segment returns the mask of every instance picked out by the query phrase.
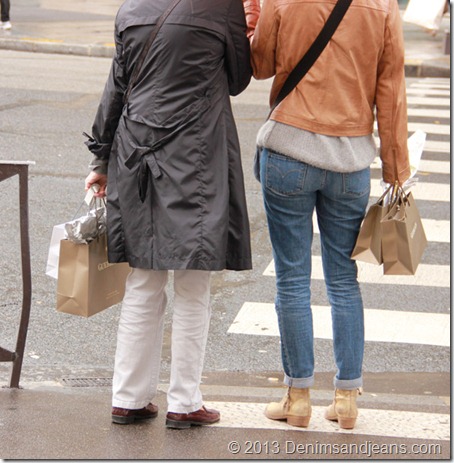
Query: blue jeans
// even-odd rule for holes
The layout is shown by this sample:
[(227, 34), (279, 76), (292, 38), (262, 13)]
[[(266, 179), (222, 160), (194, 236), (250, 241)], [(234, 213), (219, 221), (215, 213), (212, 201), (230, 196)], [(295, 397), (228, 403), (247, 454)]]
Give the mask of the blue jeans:
[(340, 389), (353, 389), (362, 386), (362, 367), (364, 347), (364, 320), (362, 299), (358, 282), (356, 262), (350, 258), (367, 206), (370, 193), (370, 169), (349, 173), (339, 173), (320, 169), (269, 150), (263, 149), (260, 162), (260, 175), (275, 265), (277, 292), (275, 303), (281, 339), (281, 353), (285, 376), (284, 382), (289, 386), (304, 388), (312, 386), (314, 381), (313, 329), (310, 286), (311, 276), (311, 251), (313, 235), (313, 213), (316, 209), (320, 234), (323, 269), (329, 302), (331, 306), (334, 354), (337, 370), (333, 385)]

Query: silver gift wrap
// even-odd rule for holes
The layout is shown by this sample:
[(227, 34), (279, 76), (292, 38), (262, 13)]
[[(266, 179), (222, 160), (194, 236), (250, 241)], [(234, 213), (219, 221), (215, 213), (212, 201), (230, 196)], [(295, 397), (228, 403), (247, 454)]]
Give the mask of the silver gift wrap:
[(106, 214), (104, 206), (89, 211), (87, 215), (78, 218), (65, 224), (65, 228), (67, 239), (77, 244), (88, 244), (96, 238), (106, 232)]

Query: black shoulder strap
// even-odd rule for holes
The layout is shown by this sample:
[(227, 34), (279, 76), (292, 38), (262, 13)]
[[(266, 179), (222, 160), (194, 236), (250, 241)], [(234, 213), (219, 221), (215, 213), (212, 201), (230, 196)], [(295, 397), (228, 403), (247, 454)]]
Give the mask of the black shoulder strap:
[(138, 79), (142, 66), (149, 51), (153, 42), (155, 39), (161, 27), (171, 12), (177, 5), (181, 0), (173, 0), (173, 1), (168, 8), (159, 18), (140, 54), (138, 59), (135, 65), (124, 96), (124, 105), (128, 100), (131, 92)]
[(318, 36), (301, 60), (295, 67), (288, 76), (277, 97), (272, 106), (268, 118), (273, 111), (277, 106), (296, 86), (313, 65), (324, 49), (333, 35), (353, 0), (338, 0), (334, 8)]

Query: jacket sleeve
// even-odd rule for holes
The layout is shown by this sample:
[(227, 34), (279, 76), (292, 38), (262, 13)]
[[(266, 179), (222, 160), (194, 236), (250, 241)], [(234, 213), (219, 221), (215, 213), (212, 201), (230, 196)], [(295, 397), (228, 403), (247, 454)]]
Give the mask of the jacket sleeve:
[(275, 75), (276, 71), (276, 59), (277, 37), (279, 20), (275, 9), (273, 0), (264, 0), (262, 6), (259, 19), (251, 40), (251, 49), (253, 74), (256, 79), (266, 79)]
[(92, 136), (86, 143), (87, 147), (94, 156), (91, 166), (99, 164), (97, 161), (102, 160), (106, 161), (109, 157), (114, 137), (123, 108), (123, 97), (127, 87), (127, 79), (123, 55), (123, 48), (120, 35), (116, 33), (115, 38), (116, 49), (108, 78), (106, 83), (92, 128)]
[(226, 48), (226, 68), (228, 77), (229, 89), (230, 95), (234, 96), (239, 94), (247, 87), (250, 82), (252, 74), (250, 59), (250, 45), (246, 33), (246, 23), (242, 0), (232, 0), (227, 17)]
[(401, 184), (410, 177), (410, 169), (407, 142), (408, 135), (404, 53), (403, 33), (398, 4), (395, 0), (390, 0), (390, 9), (386, 23), (383, 52), (378, 65), (376, 100), (377, 117), (383, 180), (388, 183), (393, 183), (397, 180)]

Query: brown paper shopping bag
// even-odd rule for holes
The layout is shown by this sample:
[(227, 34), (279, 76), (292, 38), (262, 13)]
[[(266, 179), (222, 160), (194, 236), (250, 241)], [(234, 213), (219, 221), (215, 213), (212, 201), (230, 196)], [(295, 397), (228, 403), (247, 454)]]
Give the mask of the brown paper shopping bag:
[(427, 245), (427, 241), (418, 209), (417, 208), (412, 193), (407, 194), (400, 188), (397, 200), (382, 221), (382, 246), (384, 269), (384, 274), (389, 275), (414, 275), (421, 260), (424, 251)]
[(390, 186), (377, 201), (377, 202), (371, 205), (367, 212), (360, 229), (356, 243), (351, 256), (355, 260), (379, 265), (383, 263), (382, 254), (382, 230), (381, 221), (387, 213), (389, 209), (389, 205), (387, 200), (387, 196), (392, 187)]
[(57, 293), (57, 311), (85, 317), (89, 317), (120, 302), (124, 296), (126, 278), (130, 271), (128, 263), (114, 264), (107, 263), (107, 243), (105, 233), (87, 244), (77, 244), (68, 240), (61, 240), (58, 272)]

